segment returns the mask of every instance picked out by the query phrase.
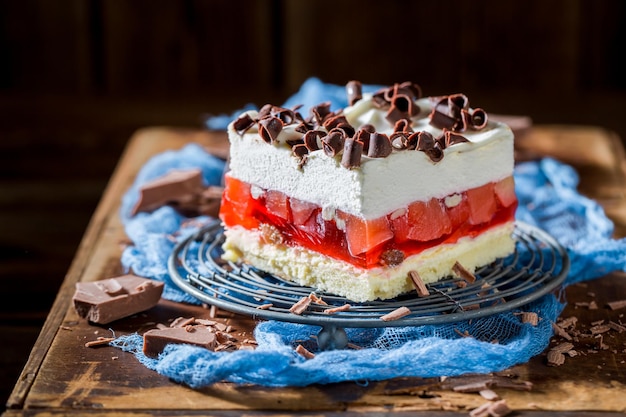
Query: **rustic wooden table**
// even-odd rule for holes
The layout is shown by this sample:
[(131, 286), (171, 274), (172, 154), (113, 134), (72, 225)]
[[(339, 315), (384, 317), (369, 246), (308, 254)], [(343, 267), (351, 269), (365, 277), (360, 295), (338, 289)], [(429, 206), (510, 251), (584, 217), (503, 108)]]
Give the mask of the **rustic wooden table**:
[[(76, 282), (98, 280), (120, 275), (120, 253), (128, 241), (118, 215), (121, 197), (131, 184), (140, 167), (152, 156), (162, 151), (179, 148), (192, 141), (203, 144), (216, 154), (224, 156), (228, 152), (224, 135), (219, 133), (152, 128), (139, 131), (133, 136), (92, 219), (47, 320), (8, 402), (5, 417), (28, 415), (199, 415), (227, 416), (244, 415), (350, 415), (361, 416), (404, 415), (429, 415), (436, 411), (443, 415), (467, 415), (470, 410), (486, 401), (476, 393), (458, 393), (452, 387), (473, 380), (471, 376), (454, 380), (405, 378), (366, 384), (346, 383), (300, 388), (270, 388), (219, 383), (205, 389), (194, 390), (173, 382), (138, 363), (134, 356), (112, 347), (88, 348), (83, 344), (98, 337), (143, 331), (180, 316), (207, 317), (208, 309), (164, 301), (149, 311), (107, 326), (94, 326), (79, 318), (70, 304)], [(501, 380), (532, 383), (532, 390), (519, 390), (503, 387), (493, 388), (518, 415), (606, 415), (626, 412), (626, 332), (612, 330), (573, 343), (578, 356), (567, 357), (562, 367), (547, 367), (545, 355), (536, 356), (530, 362), (490, 377)], [(518, 159), (550, 155), (572, 164), (581, 175), (580, 191), (600, 201), (616, 224), (616, 237), (626, 236), (626, 201), (625, 158), (619, 138), (603, 129), (571, 126), (537, 126), (517, 142)], [(577, 317), (577, 328), (585, 332), (600, 323), (625, 323), (626, 309), (614, 310), (605, 307), (607, 302), (626, 299), (626, 274), (614, 273), (600, 279), (566, 288), (568, 304), (561, 317)], [(241, 331), (250, 331), (255, 323), (249, 318), (220, 312), (218, 317)], [(598, 308), (588, 308), (593, 300)], [(555, 336), (554, 344), (562, 341)]]

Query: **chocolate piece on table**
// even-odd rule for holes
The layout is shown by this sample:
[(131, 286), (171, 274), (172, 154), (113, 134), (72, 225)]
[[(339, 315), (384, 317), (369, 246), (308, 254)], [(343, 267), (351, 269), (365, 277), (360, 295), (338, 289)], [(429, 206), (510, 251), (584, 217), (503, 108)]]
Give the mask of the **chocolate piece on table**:
[(93, 323), (106, 324), (151, 308), (157, 304), (161, 296), (164, 283), (132, 275), (125, 275), (105, 280), (92, 282), (76, 282), (76, 289), (73, 299), (74, 308), (79, 316), (88, 320)]
[(171, 202), (186, 201), (193, 197), (194, 195), (201, 194), (204, 188), (203, 183), (202, 173), (200, 169), (189, 169), (187, 170), (172, 170), (163, 176), (144, 184), (140, 189), (140, 196), (138, 201), (132, 211), (132, 216), (142, 211), (151, 211), (156, 209)]
[(187, 326), (185, 327), (174, 327), (158, 329), (153, 329), (146, 332), (143, 337), (144, 342), (143, 349), (143, 353), (149, 357), (157, 357), (163, 350), (167, 344), (187, 344), (202, 347), (213, 351), (217, 345), (217, 340), (216, 333), (212, 330), (204, 326)]

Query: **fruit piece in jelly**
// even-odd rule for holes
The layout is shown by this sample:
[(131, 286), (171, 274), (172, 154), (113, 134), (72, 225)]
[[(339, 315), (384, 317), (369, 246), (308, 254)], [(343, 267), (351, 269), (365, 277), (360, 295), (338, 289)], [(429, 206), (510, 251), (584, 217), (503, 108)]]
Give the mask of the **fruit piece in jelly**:
[(468, 190), (466, 193), (470, 210), (469, 217), (469, 222), (472, 224), (480, 224), (490, 221), (496, 211), (497, 207), (496, 203), (493, 182), (479, 187)]
[(408, 222), (408, 238), (413, 240), (422, 241), (429, 241), (440, 237), (451, 232), (452, 227), (450, 219), (439, 199), (432, 199), (427, 202), (415, 202), (409, 205), (407, 216)]
[(382, 217), (371, 220), (367, 220), (354, 216), (347, 215), (345, 220), (346, 224), (346, 239), (350, 253), (354, 256), (364, 253), (390, 239), (394, 236), (386, 217)]

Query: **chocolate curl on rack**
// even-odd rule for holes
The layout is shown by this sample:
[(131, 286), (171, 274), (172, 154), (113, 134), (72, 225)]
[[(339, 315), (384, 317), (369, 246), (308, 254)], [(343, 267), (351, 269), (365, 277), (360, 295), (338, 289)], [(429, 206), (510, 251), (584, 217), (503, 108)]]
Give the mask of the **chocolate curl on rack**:
[(342, 151), (344, 144), (345, 138), (345, 134), (343, 130), (339, 129), (333, 129), (322, 139), (322, 143), (324, 152), (327, 156), (333, 157)]
[(274, 143), (277, 139), (279, 135), (283, 128), (283, 122), (278, 117), (269, 116), (259, 120), (259, 133), (265, 142), (270, 143)]
[(349, 169), (359, 167), (361, 163), (361, 155), (363, 151), (363, 143), (357, 140), (351, 138), (347, 138), (344, 143), (344, 148), (341, 163), (342, 166)]
[(358, 81), (349, 81), (346, 85), (346, 92), (349, 105), (351, 106), (353, 105), (362, 98), (362, 83)]

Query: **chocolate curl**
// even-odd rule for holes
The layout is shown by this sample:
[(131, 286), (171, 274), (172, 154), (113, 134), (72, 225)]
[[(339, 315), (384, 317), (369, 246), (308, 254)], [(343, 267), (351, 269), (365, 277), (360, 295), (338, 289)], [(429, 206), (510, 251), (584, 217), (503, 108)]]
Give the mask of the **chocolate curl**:
[(337, 129), (335, 129), (330, 131), (327, 136), (322, 139), (322, 142), (324, 153), (330, 157), (333, 157), (339, 153), (343, 149), (344, 143), (344, 131)]
[(277, 139), (279, 135), (283, 128), (283, 123), (278, 117), (269, 116), (259, 121), (259, 132), (264, 141), (268, 143), (274, 143)]
[(487, 126), (488, 119), (488, 115), (484, 110), (480, 108), (475, 108), (471, 114), (467, 110), (463, 115), (467, 126), (474, 130), (478, 130), (482, 129)]
[(322, 131), (318, 130), (313, 130), (306, 132), (303, 138), (305, 145), (309, 151), (314, 151), (318, 150), (322, 148), (322, 143), (320, 139), (326, 135), (326, 133)]
[(277, 106), (273, 106), (271, 110), (270, 114), (275, 117), (279, 118), (285, 125), (290, 125), (296, 121), (296, 116), (294, 111), (289, 109), (283, 108)]
[(424, 152), (434, 163), (439, 162), (444, 156), (443, 150), (441, 144), (429, 132), (425, 131), (421, 131), (417, 133), (417, 143), (416, 150)]
[(331, 104), (330, 102), (325, 102), (315, 106), (311, 108), (311, 114), (318, 126), (322, 126), (326, 117), (331, 114), (330, 108)]
[(345, 115), (334, 115), (332, 116), (328, 116), (323, 123), (323, 127), (330, 131), (333, 129), (338, 128), (344, 131), (346, 137), (354, 137), (355, 130), (348, 122)]
[(363, 125), (360, 130), (356, 132), (354, 138), (363, 144), (363, 150), (362, 150), (364, 154), (367, 154), (369, 147), (370, 136), (372, 132), (366, 129), (366, 126), (372, 126), (370, 125)]
[(341, 165), (349, 169), (359, 167), (361, 163), (361, 155), (363, 151), (363, 143), (357, 140), (351, 138), (345, 139), (344, 148), (341, 163)]
[(301, 164), (302, 164), (306, 157), (309, 152), (308, 148), (303, 144), (298, 144), (292, 147), (292, 151), (293, 155), (297, 157)]
[(445, 130), (447, 131), (444, 131), (444, 147), (446, 148), (455, 144), (469, 142), (469, 140), (463, 136), (450, 131)]
[(433, 107), (430, 116), (430, 124), (441, 129), (448, 129), (457, 132), (463, 132), (467, 129), (479, 130), (483, 128), (487, 125), (488, 118), (486, 112), (482, 109), (478, 108), (474, 110), (470, 110), (468, 98), (462, 94), (455, 94), (448, 96), (440, 97)]
[(408, 132), (412, 133), (411, 124), (411, 120), (409, 119), (400, 119), (395, 123), (394, 128), (394, 132)]
[(372, 133), (370, 136), (369, 147), (367, 155), (373, 158), (377, 158), (386, 157), (390, 155), (392, 151), (391, 143), (388, 136), (384, 134), (376, 133)]
[(346, 91), (348, 102), (351, 106), (353, 105), (362, 98), (362, 86), (361, 82), (352, 80), (354, 81), (349, 81), (346, 85)]
[(391, 146), (395, 149), (400, 150), (410, 149), (409, 148), (409, 139), (408, 141), (409, 136), (406, 133), (402, 132), (394, 132), (390, 137)]
[(448, 97), (448, 107), (449, 111), (448, 115), (456, 119), (461, 118), (461, 111), (468, 109), (469, 104), (469, 100), (465, 95), (461, 94), (454, 94), (449, 96)]
[(240, 136), (244, 134), (247, 130), (254, 126), (255, 122), (250, 116), (248, 113), (241, 115), (239, 118), (234, 121), (233, 126), (235, 130)]
[(271, 104), (266, 104), (260, 108), (258, 115), (258, 119), (262, 119), (266, 117), (271, 115), (271, 111), (272, 107), (275, 107)]

